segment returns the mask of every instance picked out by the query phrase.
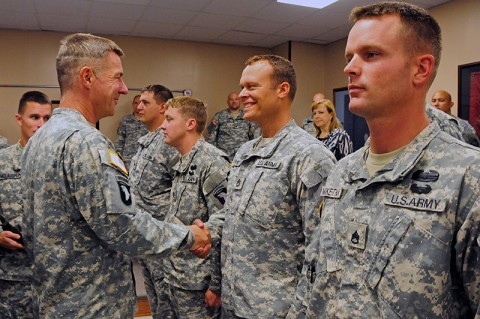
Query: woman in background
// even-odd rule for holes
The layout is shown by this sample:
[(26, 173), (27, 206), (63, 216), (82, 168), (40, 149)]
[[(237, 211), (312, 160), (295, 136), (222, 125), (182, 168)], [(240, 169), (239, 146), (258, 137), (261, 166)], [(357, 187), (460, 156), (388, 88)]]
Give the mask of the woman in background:
[(317, 132), (316, 136), (334, 155), (337, 160), (338, 160), (353, 152), (352, 143), (348, 134), (341, 126), (337, 119), (334, 105), (329, 99), (324, 99), (312, 103), (311, 110), (312, 108), (312, 115)]

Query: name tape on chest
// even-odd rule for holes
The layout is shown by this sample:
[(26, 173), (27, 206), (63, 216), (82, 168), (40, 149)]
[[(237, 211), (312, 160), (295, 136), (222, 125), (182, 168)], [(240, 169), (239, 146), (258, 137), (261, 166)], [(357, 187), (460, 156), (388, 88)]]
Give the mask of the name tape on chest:
[(328, 187), (322, 187), (321, 192), (321, 196), (325, 197), (334, 198), (340, 198), (342, 193), (342, 188)]
[(272, 161), (268, 160), (260, 160), (256, 162), (256, 167), (260, 167), (272, 169), (277, 169), (281, 166), (281, 162)]
[(191, 183), (195, 184), (197, 181), (197, 177), (195, 176), (184, 176), (183, 181), (183, 182), (187, 183)]
[(21, 174), (19, 173), (10, 173), (12, 174), (6, 173), (2, 173), (4, 174), (0, 174), (0, 180), (9, 179), (17, 179), (21, 178)]
[(443, 212), (446, 207), (446, 200), (438, 198), (431, 198), (423, 196), (415, 196), (404, 194), (400, 194), (393, 192), (389, 192), (384, 202), (387, 205), (402, 207), (413, 209), (430, 211), (437, 212)]
[(110, 164), (116, 167), (121, 170), (124, 174), (128, 175), (128, 171), (126, 168), (124, 163), (118, 155), (118, 154), (114, 152), (115, 151), (109, 149), (108, 152), (109, 160)]

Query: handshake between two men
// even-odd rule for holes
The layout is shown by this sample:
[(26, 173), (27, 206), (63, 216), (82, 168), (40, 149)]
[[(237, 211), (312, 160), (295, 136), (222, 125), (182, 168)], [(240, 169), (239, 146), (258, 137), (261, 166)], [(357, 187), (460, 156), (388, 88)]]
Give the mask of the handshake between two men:
[(196, 219), (193, 225), (188, 226), (193, 233), (195, 237), (195, 241), (193, 245), (190, 250), (199, 258), (206, 258), (208, 255), (212, 246), (211, 241), (211, 236), (204, 222), (203, 223), (200, 219)]

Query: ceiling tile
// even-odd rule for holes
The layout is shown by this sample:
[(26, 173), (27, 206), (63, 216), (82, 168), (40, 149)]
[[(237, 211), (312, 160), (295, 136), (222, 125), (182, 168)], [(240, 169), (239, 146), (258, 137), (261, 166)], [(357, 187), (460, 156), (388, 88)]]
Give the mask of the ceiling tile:
[(42, 30), (56, 31), (65, 32), (86, 32), (88, 23), (88, 16), (72, 15), (43, 14), (39, 18)]
[(319, 10), (300, 6), (287, 5), (287, 4), (273, 2), (260, 10), (253, 15), (254, 17), (266, 20), (275, 21), (279, 21), (287, 23), (292, 23), (304, 18)]
[(103, 2), (107, 2), (115, 4), (124, 4), (141, 5), (149, 5), (147, 4), (151, 1), (149, 0), (94, 0), (92, 1)]
[(256, 42), (265, 37), (264, 35), (251, 33), (248, 32), (230, 31), (226, 33), (217, 38), (221, 40), (224, 39), (229, 41), (233, 41), (233, 43), (248, 43), (248, 44)]
[(180, 24), (175, 24), (169, 23), (165, 24), (161, 23), (151, 22), (144, 21), (137, 24), (133, 30), (134, 33), (140, 36), (154, 37), (161, 38), (171, 38), (184, 27)]
[(87, 32), (98, 34), (124, 35), (130, 34), (134, 27), (136, 22), (135, 20), (120, 19), (98, 18), (92, 18), (89, 20)]
[(69, 1), (61, 0), (35, 0), (35, 4), (36, 10), (39, 14), (47, 13), (48, 14), (65, 14), (70, 16), (73, 15), (86, 15), (90, 13), (91, 3), (90, 1), (74, 0), (67, 0)]
[(292, 39), (282, 36), (269, 35), (271, 36), (264, 37), (253, 43), (253, 45), (267, 48), (271, 48), (281, 44), (287, 42)]
[(39, 22), (36, 17), (33, 13), (28, 13), (0, 10), (0, 28), (23, 29), (27, 29), (29, 30), (33, 28), (40, 28)]
[(217, 38), (225, 32), (225, 30), (213, 28), (197, 27), (186, 26), (175, 35), (181, 39), (186, 39), (190, 40), (193, 39), (197, 39), (197, 41), (206, 41), (211, 40)]
[(203, 10), (206, 12), (239, 16), (252, 16), (271, 2), (273, 0), (237, 0), (233, 1), (223, 0), (214, 0)]
[(116, 4), (104, 2), (93, 2), (92, 4), (91, 13), (92, 17), (118, 18), (123, 19), (133, 19), (131, 20), (139, 19), (146, 8), (145, 6), (138, 5)]
[(271, 34), (275, 33), (287, 27), (288, 23), (275, 22), (251, 18), (248, 18), (236, 26), (233, 31), (243, 31), (256, 33)]
[(298, 37), (306, 39), (314, 38), (314, 37), (327, 31), (329, 29), (315, 26), (303, 25), (297, 24), (293, 24), (280, 31), (283, 36), (289, 36)]
[(194, 26), (211, 27), (224, 29), (228, 30), (233, 28), (246, 18), (240, 17), (223, 15), (213, 14), (201, 13), (196, 16), (188, 23), (190, 26)]
[(9, 1), (2, 1), (1, 6), (1, 11), (16, 12), (20, 12), (31, 13), (35, 12), (35, 9), (33, 0), (13, 0)]
[(190, 21), (196, 16), (196, 13), (193, 11), (174, 9), (155, 7), (149, 7), (143, 14), (140, 20), (152, 22), (153, 21), (163, 23), (186, 24)]
[(173, 8), (185, 10), (193, 10), (200, 11), (206, 7), (213, 0), (151, 0), (150, 5), (151, 6), (155, 6), (169, 8)]

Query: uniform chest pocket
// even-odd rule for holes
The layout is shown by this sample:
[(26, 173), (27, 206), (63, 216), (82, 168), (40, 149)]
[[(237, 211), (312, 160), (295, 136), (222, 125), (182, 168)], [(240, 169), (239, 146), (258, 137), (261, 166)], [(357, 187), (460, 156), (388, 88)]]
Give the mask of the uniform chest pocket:
[[(139, 185), (139, 187), (144, 187), (149, 190), (148, 184), (149, 184), (149, 175), (145, 173), (149, 171), (148, 168), (152, 165), (153, 157), (148, 154), (142, 154), (139, 159), (135, 162), (133, 162), (133, 165), (130, 170), (130, 179), (134, 185)], [(150, 175), (150, 180), (152, 177)]]
[[(442, 313), (448, 318), (448, 306), (451, 301), (450, 289), (446, 287), (449, 283), (449, 266), (450, 262), (449, 245), (440, 240), (422, 227), (410, 216), (409, 208), (385, 208), (385, 214), (394, 217), (389, 225), (384, 225), (383, 231), (378, 231), (380, 223), (373, 223), (370, 228), (369, 235), (369, 243), (365, 252), (369, 265), (365, 280), (369, 287), (376, 290), (385, 303), (381, 307), (388, 307), (387, 312), (391, 310), (403, 317), (411, 317), (415, 316), (428, 317), (429, 313)], [(408, 296), (423, 296), (428, 291), (428, 298), (424, 301), (420, 301), (415, 298), (404, 298)], [(425, 212), (414, 211), (420, 215)], [(433, 212), (432, 214), (441, 214)]]
[(288, 186), (273, 178), (261, 172), (254, 181), (252, 179), (250, 185), (244, 185), (245, 194), (241, 194), (245, 201), (245, 215), (247, 216), (264, 228), (270, 228), (274, 224), (279, 211), (285, 211), (287, 206), (289, 206), (285, 199), (288, 191)]
[(208, 216), (206, 213), (206, 208), (200, 204), (201, 200), (198, 194), (198, 184), (196, 183), (196, 179), (192, 179), (191, 182), (185, 181), (184, 176), (182, 181), (175, 186), (172, 193), (171, 212), (170, 216), (172, 224), (173, 223), (184, 225), (189, 225), (193, 224), (194, 220), (198, 218), (204, 221), (208, 220)]

